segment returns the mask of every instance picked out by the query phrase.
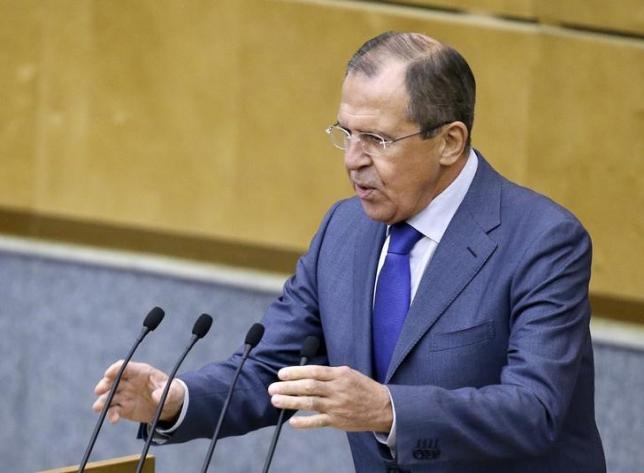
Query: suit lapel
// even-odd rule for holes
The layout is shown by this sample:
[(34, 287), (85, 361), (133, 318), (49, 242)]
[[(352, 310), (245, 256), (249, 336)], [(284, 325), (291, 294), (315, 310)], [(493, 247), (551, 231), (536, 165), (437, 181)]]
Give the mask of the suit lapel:
[(372, 376), (372, 342), (371, 335), (372, 325), (371, 321), (372, 315), (372, 305), (376, 271), (381, 249), (385, 238), (386, 225), (380, 223), (369, 221), (368, 225), (360, 231), (356, 241), (356, 248), (354, 256), (354, 270), (353, 279), (354, 293), (353, 322), (354, 330), (352, 342), (355, 346), (351, 347), (355, 357), (355, 364), (353, 368), (368, 376)]
[(496, 248), (496, 243), (486, 234), (500, 224), (500, 201), (501, 183), (500, 179), (479, 154), (479, 167), (473, 182), (463, 202), (457, 211), (425, 271), (406, 319), (399, 339), (393, 354), (386, 380), (387, 383), (407, 355), (481, 269)]

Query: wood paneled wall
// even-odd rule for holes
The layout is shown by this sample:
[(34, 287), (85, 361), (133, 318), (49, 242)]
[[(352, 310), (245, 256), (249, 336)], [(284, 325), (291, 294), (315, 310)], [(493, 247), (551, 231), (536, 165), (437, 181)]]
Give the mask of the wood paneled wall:
[[(597, 8), (552, 7), (556, 2), (487, 0), (421, 1), (415, 3), (462, 9), (463, 13), (373, 2), (272, 0), (227, 0), (184, 2), (168, 0), (57, 0), (0, 0), (0, 209), (29, 216), (103, 225), (174, 236), (179, 246), (183, 237), (299, 252), (304, 250), (324, 211), (334, 201), (350, 194), (339, 153), (329, 145), (323, 129), (334, 120), (345, 61), (364, 40), (388, 29), (423, 31), (453, 45), (465, 55), (477, 76), (479, 97), (473, 142), (499, 170), (512, 179), (543, 192), (573, 210), (590, 230), (595, 246), (593, 293), (624, 301), (644, 302), (644, 98), (644, 49), (641, 2), (592, 2)], [(557, 23), (576, 23), (637, 34), (616, 35), (572, 30)], [(494, 15), (533, 18), (528, 22), (507, 20)], [(23, 233), (38, 233), (36, 226), (21, 227)], [(0, 229), (13, 227), (5, 220)]]
[(544, 24), (559, 24), (582, 29), (593, 29), (639, 35), (644, 34), (644, 3), (640, 0), (623, 0), (611, 2), (602, 0), (453, 0), (390, 0), (390, 3), (411, 4), (433, 8), (441, 8), (485, 15), (529, 19)]

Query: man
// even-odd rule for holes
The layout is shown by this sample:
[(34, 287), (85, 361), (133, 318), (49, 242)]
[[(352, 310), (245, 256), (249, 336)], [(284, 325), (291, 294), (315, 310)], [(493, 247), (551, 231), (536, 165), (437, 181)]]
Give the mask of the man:
[[(358, 196), (332, 206), (281, 295), (265, 313), (266, 334), (242, 375), (224, 427), (225, 436), (240, 434), (276, 422), (276, 408), (314, 410), (314, 415), (289, 419), (294, 428), (334, 427), (347, 431), (357, 472), (605, 472), (605, 461), (594, 418), (593, 356), (589, 328), (588, 288), (592, 243), (575, 216), (549, 200), (502, 178), (470, 145), (476, 85), (469, 66), (457, 51), (421, 34), (385, 33), (367, 42), (349, 61), (336, 123), (327, 130), (335, 146), (344, 150), (346, 170)], [(167, 429), (154, 434), (173, 443), (210, 435), (240, 354), (227, 361), (209, 365), (174, 382), (163, 415)], [(145, 364), (133, 364), (108, 416), (113, 423), (120, 417), (149, 422), (167, 375)], [(313, 366), (297, 367), (300, 344), (311, 333), (323, 339), (325, 350)], [(95, 390), (100, 396), (94, 407), (99, 410), (119, 364), (111, 366)]]

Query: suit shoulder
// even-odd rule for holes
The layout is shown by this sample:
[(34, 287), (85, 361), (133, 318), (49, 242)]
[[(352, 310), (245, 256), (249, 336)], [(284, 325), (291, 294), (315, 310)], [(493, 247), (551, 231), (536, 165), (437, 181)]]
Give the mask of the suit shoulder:
[(333, 205), (327, 214), (327, 216), (333, 219), (334, 221), (345, 222), (349, 221), (357, 223), (363, 220), (368, 220), (368, 218), (364, 212), (358, 198), (356, 197), (352, 197), (338, 201)]
[(536, 231), (545, 231), (553, 226), (562, 225), (576, 227), (583, 233), (587, 233), (583, 225), (572, 212), (550, 198), (533, 190), (502, 178), (502, 197), (501, 211), (504, 216), (519, 225), (528, 225)]

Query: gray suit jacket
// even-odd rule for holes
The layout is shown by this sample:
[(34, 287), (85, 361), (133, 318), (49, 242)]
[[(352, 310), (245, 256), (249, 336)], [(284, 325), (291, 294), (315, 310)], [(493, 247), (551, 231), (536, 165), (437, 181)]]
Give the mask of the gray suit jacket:
[[(357, 473), (408, 471), (452, 473), (493, 472), (518, 472), (605, 473), (603, 450), (595, 423), (593, 357), (589, 328), (588, 284), (590, 275), (591, 243), (587, 233), (571, 213), (544, 197), (503, 179), (479, 154), (479, 166), (472, 185), (447, 230), (423, 276), (394, 353), (386, 382), (393, 397), (397, 418), (396, 460), (369, 432), (348, 434)], [(243, 372), (224, 427), (224, 435), (237, 435), (276, 422), (276, 413), (265, 390), (281, 367), (298, 363), (301, 342), (310, 334), (323, 338), (324, 351), (315, 362), (348, 366), (372, 376), (371, 319), (375, 273), (386, 225), (368, 220), (356, 198), (333, 205), (279, 298), (268, 309), (263, 319), (267, 332)], [(210, 364), (198, 371), (181, 376), (190, 389), (190, 401), (186, 419), (170, 440), (176, 442), (212, 435), (216, 417), (239, 357), (238, 353), (225, 362)]]

